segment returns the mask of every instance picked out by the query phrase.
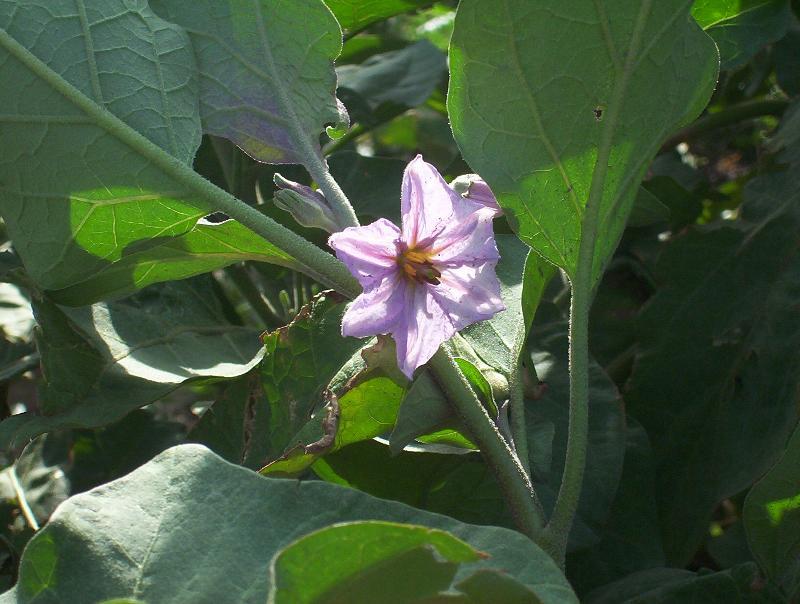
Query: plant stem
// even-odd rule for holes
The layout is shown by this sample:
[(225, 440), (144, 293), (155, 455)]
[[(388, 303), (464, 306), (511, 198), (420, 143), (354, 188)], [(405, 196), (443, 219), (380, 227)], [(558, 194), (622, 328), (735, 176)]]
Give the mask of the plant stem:
[(556, 552), (555, 561), (563, 567), (569, 534), (573, 524), (582, 490), (587, 451), (589, 410), (589, 313), (596, 282), (595, 276), (602, 273), (602, 266), (595, 266), (595, 251), (601, 215), (600, 211), (613, 143), (613, 138), (629, 80), (637, 60), (645, 25), (653, 0), (643, 0), (634, 27), (624, 66), (618, 69), (606, 119), (599, 141), (596, 162), (581, 227), (581, 236), (576, 269), (573, 277), (570, 310), (569, 353), (570, 391), (568, 439), (562, 480), (552, 514), (545, 529), (545, 538)]
[[(222, 211), (294, 258), (310, 276), (350, 297), (355, 297), (362, 289), (344, 265), (332, 256), (225, 191), (216, 186), (195, 172), (188, 166), (159, 147), (90, 99), (64, 79), (56, 75), (50, 68), (7, 33), (0, 28), (0, 46), (5, 47), (9, 53), (60, 94), (89, 117), (93, 123), (149, 161), (154, 166), (186, 189), (186, 197), (206, 205), (210, 211)], [(326, 183), (332, 180), (320, 158), (319, 164), (328, 178), (321, 178)]]
[(525, 405), (522, 372), (524, 370), (521, 364), (521, 359), (518, 359), (515, 369), (509, 377), (510, 422), (511, 432), (513, 438), (515, 451), (520, 462), (527, 475), (530, 477), (529, 456), (525, 414)]
[(337, 220), (339, 226), (343, 229), (349, 227), (356, 227), (360, 225), (354, 210), (349, 200), (339, 185), (330, 173), (324, 159), (315, 158), (313, 160), (309, 160), (305, 163), (305, 167), (324, 195)]
[(768, 115), (781, 116), (791, 102), (781, 99), (767, 100), (750, 101), (731, 106), (718, 112), (705, 115), (671, 136), (661, 147), (662, 151), (673, 149), (677, 144), (693, 139), (716, 129), (735, 124), (744, 120)]
[(487, 413), (450, 353), (442, 346), (428, 363), (438, 382), (479, 447), (483, 456), (496, 477), (519, 530), (538, 543), (542, 540), (543, 512), (528, 475), (520, 463), (518, 458)]

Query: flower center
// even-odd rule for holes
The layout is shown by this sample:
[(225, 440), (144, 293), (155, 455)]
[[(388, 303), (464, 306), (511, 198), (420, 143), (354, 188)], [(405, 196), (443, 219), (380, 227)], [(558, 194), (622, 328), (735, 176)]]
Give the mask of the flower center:
[(439, 285), (441, 274), (431, 261), (431, 254), (427, 251), (418, 248), (408, 249), (403, 245), (397, 258), (397, 262), (406, 277), (420, 283), (426, 283), (434, 285)]

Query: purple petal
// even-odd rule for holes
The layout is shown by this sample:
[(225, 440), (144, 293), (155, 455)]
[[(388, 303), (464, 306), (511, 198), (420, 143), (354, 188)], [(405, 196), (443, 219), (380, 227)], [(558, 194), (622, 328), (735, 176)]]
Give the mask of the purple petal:
[(500, 285), (495, 273), (495, 262), (488, 262), (477, 266), (466, 265), (458, 267), (448, 267), (442, 271), (439, 285), (430, 288), (431, 294), (448, 317), (453, 325), (454, 330), (460, 330), (473, 323), (488, 319), (506, 308), (501, 299)]
[(492, 221), (494, 214), (492, 210), (487, 208), (481, 208), (465, 220), (448, 225), (435, 240), (432, 246), (435, 252), (432, 258), (436, 266), (445, 266), (474, 265), (487, 262), (497, 262), (499, 256), (494, 237)]
[(405, 293), (405, 312), (395, 329), (393, 336), (396, 343), (398, 366), (408, 378), (412, 379), (414, 371), (430, 359), (442, 343), (452, 337), (456, 330), (445, 312), (426, 286), (418, 285), (414, 287), (407, 287)]
[(342, 332), (343, 336), (362, 337), (391, 333), (396, 325), (403, 317), (406, 292), (407, 287), (405, 280), (398, 272), (386, 279), (376, 287), (359, 295), (346, 311), (342, 321)]
[(448, 225), (461, 222), (483, 206), (470, 200), (463, 199), (452, 189), (446, 183), (435, 167), (427, 163), (419, 155), (409, 163), (404, 173), (401, 192), (402, 238), (410, 247), (414, 247), (418, 241), (437, 237)]
[(391, 222), (385, 219), (379, 219), (369, 225), (360, 227), (349, 227), (338, 233), (333, 233), (327, 243), (336, 251), (336, 255), (348, 268), (357, 279), (365, 290), (372, 289), (385, 279), (393, 275), (398, 269), (396, 258), (397, 254), (397, 242), (400, 236), (400, 229)]

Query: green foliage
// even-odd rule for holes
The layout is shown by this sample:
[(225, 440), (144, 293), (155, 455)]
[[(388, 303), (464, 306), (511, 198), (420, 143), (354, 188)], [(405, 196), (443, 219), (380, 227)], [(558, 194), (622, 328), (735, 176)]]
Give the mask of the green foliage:
[(723, 69), (733, 69), (742, 65), (767, 44), (778, 40), (786, 33), (791, 14), (789, 0), (695, 0), (691, 13), (700, 26), (710, 35), (719, 48)]
[[(274, 555), (304, 535), (330, 525), (332, 521), (375, 520), (415, 524), (446, 531), (490, 557), (461, 567), (456, 575), (457, 581), (481, 568), (501, 570), (531, 589), (544, 602), (577, 602), (562, 575), (544, 553), (522, 536), (500, 528), (467, 526), (449, 518), (378, 500), (351, 490), (318, 482), (299, 483), (258, 477), (246, 470), (230, 465), (200, 446), (188, 445), (168, 450), (126, 477), (65, 502), (50, 523), (31, 542), (22, 561), (18, 586), (0, 598), (1, 602), (62, 601), (94, 603), (109, 598), (133, 598), (148, 602), (265, 602), (271, 586), (269, 568)], [(203, 564), (203, 573), (197, 573), (197, 565), (210, 557), (218, 562), (213, 565)]]
[(541, 255), (574, 277), (586, 203), (600, 204), (597, 246), (594, 250), (593, 280), (597, 280), (619, 240), (639, 184), (660, 143), (675, 129), (696, 117), (708, 100), (716, 78), (717, 56), (710, 40), (686, 19), (687, 3), (614, 1), (600, 4), (587, 1), (529, 3), (522, 0), (505, 0), (497, 4), (466, 0), (459, 7), (450, 51), (451, 73), (448, 107), (455, 135), (467, 163), (488, 181), (518, 235)]
[(366, 601), (382, 592), (382, 601), (400, 604), (433, 596), (448, 589), (460, 563), (477, 561), (482, 554), (446, 532), (415, 526), (372, 521), (340, 524), (329, 527), (303, 537), (279, 552), (274, 558), (270, 569), (273, 585), (271, 597), (276, 604), (300, 604)]
[[(309, 164), (320, 158), (319, 137), (325, 126), (347, 120), (341, 115), (334, 93), (336, 85), (333, 61), (341, 50), (341, 30), (321, 0), (266, 1), (256, 0), (245, 4), (237, 0), (203, 0), (187, 3), (177, 0), (153, 0), (151, 4), (156, 12), (168, 20), (181, 26), (189, 33), (197, 57), (200, 80), (200, 109), (204, 132), (231, 139), (252, 157), (264, 162)], [(304, 24), (300, 31), (293, 25), (298, 23)]]
[(374, 22), (383, 20), (392, 16), (430, 4), (430, 0), (325, 0), (327, 4), (336, 17), (343, 29), (351, 32), (359, 30)]
[[(734, 226), (718, 226), (712, 230), (693, 229), (673, 241), (659, 259), (657, 277), (660, 288), (638, 319), (640, 346), (626, 395), (628, 410), (648, 429), (657, 458), (659, 512), (668, 561), (684, 564), (694, 551), (707, 527), (708, 515), (715, 503), (744, 489), (769, 467), (783, 446), (796, 413), (800, 335), (796, 328), (796, 298), (800, 275), (798, 239), (800, 192), (796, 180), (788, 172), (762, 176), (748, 183), (740, 221)], [(680, 532), (673, 529), (677, 522), (684, 528)]]
[[(5, 189), (0, 204), (10, 235), (30, 277), (44, 290), (64, 290), (64, 302), (75, 304), (91, 302), (113, 294), (126, 293), (155, 282), (183, 278), (252, 257), (291, 265), (291, 258), (238, 224), (193, 230), (198, 221), (213, 209), (152, 161), (146, 143), (136, 137), (133, 128), (161, 143), (164, 129), (171, 133), (167, 150), (185, 161), (191, 160), (199, 140), (199, 128), (186, 128), (196, 101), (193, 56), (185, 34), (144, 10), (138, 17), (126, 7), (123, 19), (107, 19), (93, 12), (106, 31), (108, 52), (71, 30), (80, 25), (72, 3), (65, 3), (64, 28), (55, 27), (61, 21), (27, 3), (18, 12), (6, 1), (1, 14), (6, 28), (0, 40), (1, 78), (17, 85), (4, 87), (0, 101), (7, 114), (0, 138), (3, 147), (13, 151), (0, 160), (0, 175)], [(125, 37), (133, 27), (143, 49), (114, 46), (114, 38)], [(57, 44), (60, 37), (71, 41), (70, 51), (54, 52), (46, 45)], [(173, 111), (160, 108), (168, 91), (176, 97)], [(133, 88), (121, 90), (115, 74), (127, 74)], [(158, 71), (159, 52), (170, 52), (169, 67)], [(103, 83), (113, 87), (115, 102), (104, 100)], [(102, 54), (102, 81), (98, 59), (86, 49)], [(112, 11), (113, 4), (92, 2)], [(41, 32), (55, 30), (54, 37)], [(164, 125), (162, 114), (171, 117)]]
[(744, 522), (750, 547), (767, 576), (781, 585), (790, 601), (800, 591), (800, 543), (797, 538), (800, 533), (800, 466), (800, 430), (796, 430), (788, 443), (786, 450), (772, 469), (752, 487), (745, 501), (744, 510)]
[(214, 378), (232, 378), (243, 374), (259, 362), (261, 354), (257, 331), (246, 327), (230, 325), (225, 319), (222, 309), (211, 293), (210, 283), (200, 280), (168, 283), (150, 288), (133, 297), (76, 309), (60, 307), (46, 298), (35, 301), (39, 333), (38, 340), (44, 374), (39, 406), (43, 414), (23, 413), (6, 419), (0, 426), (0, 442), (4, 448), (44, 432), (63, 427), (93, 427), (116, 421), (130, 411), (160, 398), (187, 381)]

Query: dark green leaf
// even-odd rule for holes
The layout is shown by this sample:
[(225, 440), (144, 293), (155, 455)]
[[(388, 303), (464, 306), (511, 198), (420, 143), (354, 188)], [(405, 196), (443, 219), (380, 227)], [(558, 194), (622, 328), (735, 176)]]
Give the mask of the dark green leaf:
[(728, 604), (732, 602), (746, 603), (775, 602), (772, 598), (760, 598), (755, 564), (750, 563), (722, 572), (713, 573), (709, 571), (696, 573), (673, 568), (662, 568), (643, 571), (632, 575), (593, 592), (586, 597), (585, 604), (636, 604), (646, 602), (650, 604), (677, 604), (687, 602), (701, 602), (705, 604)]
[(448, 108), (456, 139), (468, 164), (488, 181), (515, 232), (543, 256), (574, 277), (581, 234), (581, 222), (592, 185), (601, 197), (593, 276), (598, 279), (624, 228), (641, 179), (662, 141), (674, 130), (693, 119), (703, 109), (714, 87), (718, 62), (714, 44), (688, 18), (688, 2), (608, 0), (601, 3), (588, 0), (502, 1), (463, 0), (459, 6), (450, 51), (451, 75)]
[[(380, 520), (421, 525), (449, 532), (490, 557), (459, 568), (457, 582), (479, 569), (499, 569), (530, 588), (545, 603), (560, 604), (578, 602), (555, 564), (524, 536), (506, 529), (465, 525), (451, 519), (371, 497), (358, 492), (317, 481), (301, 482), (264, 478), (226, 462), (199, 445), (186, 445), (170, 449), (124, 478), (68, 500), (30, 543), (21, 562), (18, 586), (0, 598), (3, 604), (37, 601), (90, 604), (110, 598), (136, 598), (147, 602), (244, 604), (265, 602), (270, 588), (269, 567), (274, 554), (303, 535), (329, 525), (333, 521)], [(203, 564), (200, 560), (215, 560), (215, 564)]]
[(396, 224), (400, 225), (400, 196), (401, 184), (406, 162), (397, 159), (362, 156), (354, 152), (345, 151), (329, 156), (330, 171), (350, 199), (357, 213), (361, 216), (367, 216), (374, 220), (380, 218), (387, 218)]
[[(622, 399), (615, 385), (596, 362), (591, 361), (589, 375), (590, 399), (589, 434), (587, 461), (577, 515), (570, 537), (570, 551), (587, 547), (599, 540), (615, 496), (622, 471), (625, 448), (625, 425)], [(531, 335), (530, 358), (538, 377), (544, 384), (542, 397), (535, 401), (526, 401), (526, 422), (530, 441), (541, 436), (541, 425), (554, 424), (555, 436), (552, 441), (552, 466), (550, 471), (534, 477), (535, 486), (545, 508), (553, 505), (560, 484), (566, 448), (569, 407), (569, 381), (567, 351), (567, 327), (565, 323), (556, 322), (534, 327)], [(534, 457), (530, 463), (533, 468), (542, 467)], [(532, 454), (537, 451), (537, 447), (529, 445)]]
[(660, 288), (638, 318), (639, 350), (626, 394), (627, 410), (645, 426), (651, 438), (656, 459), (659, 512), (668, 563), (683, 564), (690, 558), (707, 529), (712, 506), (748, 487), (773, 461), (782, 448), (796, 417), (796, 394), (800, 379), (800, 325), (797, 321), (797, 302), (800, 285), (800, 186), (792, 174), (788, 173), (761, 176), (748, 184), (739, 222), (710, 229), (693, 229), (673, 240), (660, 257), (656, 278)]
[(781, 87), (788, 95), (797, 96), (800, 92), (800, 24), (795, 23), (795, 26), (787, 32), (785, 36), (774, 45), (774, 52), (775, 68), (777, 80)]
[(767, 44), (778, 40), (786, 33), (791, 14), (789, 0), (695, 0), (692, 10), (692, 15), (698, 23), (714, 40), (719, 48), (723, 69), (733, 69), (742, 65)]
[(783, 455), (764, 477), (752, 487), (745, 501), (743, 516), (748, 542), (759, 564), (769, 577), (783, 586), (790, 599), (796, 596), (800, 587), (800, 428), (791, 437)]
[(652, 224), (669, 220), (670, 214), (669, 208), (660, 201), (651, 191), (644, 187), (640, 187), (637, 193), (627, 224), (628, 227), (637, 227), (648, 226)]
[(590, 548), (573, 553), (567, 559), (567, 567), (571, 582), (579, 595), (622, 578), (637, 571), (664, 566), (665, 562), (656, 509), (654, 505), (655, 491), (654, 468), (651, 449), (646, 432), (636, 421), (628, 418), (625, 455), (622, 477), (599, 543)]
[[(437, 87), (447, 71), (446, 56), (425, 39), (400, 50), (374, 55), (360, 65), (344, 65), (338, 69), (340, 95), (350, 110), (354, 121), (367, 124), (384, 121), (401, 113), (407, 109), (420, 105), (426, 101)], [(356, 94), (369, 111), (358, 110), (358, 105), (350, 102), (347, 92)]]

